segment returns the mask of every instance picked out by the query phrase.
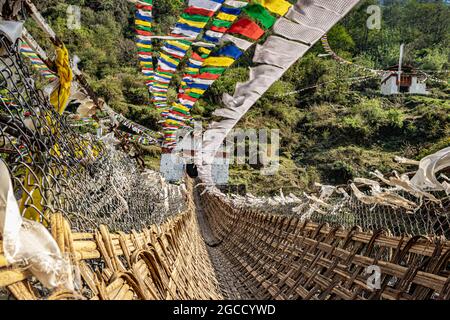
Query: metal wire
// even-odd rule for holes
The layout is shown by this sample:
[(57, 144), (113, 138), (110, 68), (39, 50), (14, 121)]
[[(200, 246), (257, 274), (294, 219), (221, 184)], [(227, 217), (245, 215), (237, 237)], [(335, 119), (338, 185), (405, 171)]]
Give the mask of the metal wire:
[[(373, 231), (383, 229), (390, 231), (392, 235), (399, 236), (405, 235), (414, 236), (419, 235), (439, 237), (450, 239), (450, 202), (448, 198), (442, 198), (441, 203), (437, 203), (424, 200), (414, 212), (409, 212), (402, 208), (395, 208), (385, 205), (368, 205), (363, 203), (353, 196), (345, 200), (341, 198), (334, 198), (326, 201), (334, 208), (325, 214), (316, 212), (312, 214), (311, 220), (318, 223), (322, 223), (326, 222), (332, 226), (342, 226), (350, 228), (356, 225), (360, 226), (365, 231)], [(401, 194), (403, 197), (408, 198), (408, 194)]]
[(41, 222), (48, 222), (49, 215), (56, 212), (62, 212), (70, 221), (76, 231), (92, 231), (103, 223), (113, 230), (129, 231), (133, 229), (138, 230), (155, 222), (162, 222), (169, 216), (183, 210), (182, 192), (161, 193), (161, 189), (170, 188), (162, 182), (156, 185), (157, 175), (151, 180), (145, 178), (141, 169), (124, 151), (112, 146), (106, 145), (89, 133), (82, 135), (73, 129), (65, 117), (57, 113), (42, 92), (36, 89), (28, 67), (21, 58), (17, 44), (11, 44), (5, 37), (0, 36), (1, 53), (0, 61), (0, 155), (6, 161), (12, 177), (15, 194), (20, 203), (21, 214), (27, 216), (35, 212)]

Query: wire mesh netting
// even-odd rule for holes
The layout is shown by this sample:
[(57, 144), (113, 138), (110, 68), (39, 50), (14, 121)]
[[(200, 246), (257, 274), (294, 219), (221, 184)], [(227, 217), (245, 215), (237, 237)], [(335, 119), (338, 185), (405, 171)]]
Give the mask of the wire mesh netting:
[(335, 208), (325, 214), (317, 212), (312, 214), (311, 220), (318, 223), (322, 223), (326, 222), (332, 226), (336, 226), (340, 225), (346, 227), (360, 226), (364, 231), (370, 231), (384, 229), (397, 236), (406, 235), (442, 236), (449, 240), (450, 236), (450, 201), (443, 199), (441, 203), (436, 203), (425, 201), (420, 204), (413, 212), (409, 212), (405, 209), (401, 208), (395, 208), (384, 205), (370, 205), (363, 203), (353, 196), (345, 200), (341, 199), (332, 199), (328, 203), (333, 203), (332, 207)]
[(383, 229), (396, 236), (407, 235), (414, 236), (418, 235), (450, 238), (450, 197), (442, 193), (434, 192), (435, 196), (440, 201), (431, 201), (427, 199), (418, 198), (406, 192), (393, 189), (391, 192), (415, 204), (414, 208), (410, 210), (397, 206), (382, 204), (366, 204), (351, 193), (351, 189), (347, 187), (347, 191), (340, 190), (344, 194), (334, 191), (332, 195), (325, 197), (310, 195), (296, 196), (292, 194), (272, 197), (256, 197), (248, 194), (244, 196), (234, 195), (230, 197), (235, 206), (252, 209), (270, 214), (295, 215), (304, 220), (310, 220), (319, 224), (326, 223), (333, 227), (342, 226), (349, 229), (355, 226), (359, 226), (365, 231), (375, 231)]
[(156, 174), (142, 172), (134, 160), (117, 147), (99, 140), (90, 134), (81, 135), (72, 128), (64, 115), (59, 114), (40, 90), (36, 89), (28, 66), (24, 62), (19, 54), (18, 44), (11, 44), (8, 39), (2, 36), (0, 42), (3, 51), (0, 60), (0, 154), (7, 164), (13, 178), (14, 190), (23, 216), (47, 224), (49, 215), (56, 212), (62, 212), (71, 222), (74, 229), (80, 231), (92, 231), (103, 223), (113, 230), (128, 231), (132, 229), (139, 229), (152, 223), (164, 221), (167, 216), (180, 212), (184, 205), (182, 187), (167, 184)]

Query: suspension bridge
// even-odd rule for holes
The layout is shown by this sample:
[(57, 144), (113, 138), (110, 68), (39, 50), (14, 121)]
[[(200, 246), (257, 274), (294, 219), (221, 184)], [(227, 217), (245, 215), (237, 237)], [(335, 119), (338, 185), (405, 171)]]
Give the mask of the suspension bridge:
[[(218, 190), (211, 181), (211, 160), (227, 134), (254, 103), (278, 78), (356, 4), (357, 0), (325, 1), (299, 1), (295, 6), (285, 1), (260, 1), (259, 5), (274, 14), (273, 19), (265, 15), (262, 23), (260, 7), (248, 9), (245, 2), (225, 1), (227, 10), (220, 9), (221, 1), (191, 1), (187, 12), (235, 15), (226, 26), (247, 38), (233, 37), (224, 29), (209, 30), (208, 37), (228, 35), (224, 50), (210, 57), (193, 54), (189, 58), (192, 63), (203, 67), (197, 74), (205, 77), (187, 77), (178, 102), (168, 107), (165, 86), (168, 69), (154, 69), (147, 64), (151, 50), (143, 51), (143, 71), (149, 74), (147, 85), (154, 101), (165, 114), (164, 136), (122, 117), (97, 98), (81, 73), (75, 70), (76, 100), (92, 103), (107, 114), (111, 123), (124, 122), (139, 135), (145, 135), (148, 143), (161, 143), (167, 151), (173, 144), (173, 132), (189, 125), (188, 118), (175, 118), (180, 106), (192, 106), (200, 94), (197, 85), (214, 73), (212, 65), (245, 51), (260, 30), (244, 28), (243, 21), (252, 26), (250, 18), (239, 19), (237, 9), (246, 8), (247, 16), (254, 17), (267, 29), (274, 25), (274, 34), (256, 48), (250, 81), (237, 85), (234, 94), (224, 97), (225, 107), (215, 113), (224, 118), (207, 129), (218, 133), (207, 139), (197, 181), (185, 176), (180, 184), (169, 184), (159, 173), (142, 167), (137, 159), (134, 143), (113, 128), (109, 134), (97, 136), (77, 132), (68, 117), (35, 84), (30, 66), (39, 68), (49, 80), (63, 85), (64, 74), (45, 65), (42, 55), (33, 56), (29, 65), (27, 54), (40, 51), (30, 35), (17, 28), (17, 19), (2, 19), (0, 70), (0, 154), (0, 296), (24, 300), (47, 299), (135, 300), (162, 299), (251, 299), (358, 300), (381, 299), (391, 300), (450, 299), (450, 180), (442, 173), (450, 164), (450, 149), (446, 148), (417, 162), (399, 157), (398, 162), (412, 162), (418, 169), (411, 175), (373, 173), (373, 178), (356, 178), (347, 186), (318, 186), (319, 193), (270, 197), (227, 195)], [(138, 10), (140, 37), (148, 37), (151, 1), (135, 1)], [(191, 23), (185, 21), (176, 25), (172, 37), (197, 37)], [(24, 5), (44, 30), (51, 31), (29, 0)], [(188, 40), (170, 40), (169, 51)], [(20, 6), (6, 9), (10, 17), (18, 14)], [(212, 44), (196, 43), (199, 54)], [(269, 54), (278, 47), (287, 49), (278, 55)], [(172, 56), (166, 58), (166, 65), (175, 64)], [(373, 274), (369, 270), (374, 267), (380, 272)], [(61, 94), (56, 98), (61, 108)], [(208, 10), (195, 6), (207, 5)]]

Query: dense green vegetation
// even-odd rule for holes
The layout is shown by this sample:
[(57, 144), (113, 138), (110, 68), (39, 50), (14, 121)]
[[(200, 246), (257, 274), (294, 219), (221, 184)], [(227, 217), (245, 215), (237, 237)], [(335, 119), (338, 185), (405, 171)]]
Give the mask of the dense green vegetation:
[[(427, 81), (430, 96), (407, 96), (384, 97), (379, 94), (379, 77), (357, 82), (347, 79), (368, 74), (352, 66), (339, 64), (329, 58), (317, 56), (324, 51), (320, 44), (316, 44), (305, 57), (296, 63), (257, 103), (239, 124), (243, 128), (279, 128), (281, 132), (281, 168), (275, 176), (261, 176), (257, 166), (233, 166), (231, 173), (232, 183), (246, 183), (250, 192), (276, 192), (282, 187), (293, 191), (312, 187), (317, 182), (341, 184), (356, 176), (366, 176), (371, 171), (377, 169), (384, 172), (410, 170), (393, 162), (395, 154), (417, 159), (450, 144), (450, 108), (448, 85), (433, 81)], [(80, 0), (76, 1), (36, 0), (45, 16), (73, 54), (77, 54), (81, 59), (80, 67), (87, 75), (90, 82), (99, 95), (103, 96), (110, 105), (130, 118), (152, 129), (158, 129), (158, 114), (147, 105), (148, 96), (139, 71), (133, 39), (133, 6), (123, 0)], [(367, 30), (367, 5), (378, 3), (373, 0), (364, 0), (338, 25), (329, 32), (329, 43), (339, 55), (362, 65), (382, 69), (397, 63), (400, 43), (406, 43), (405, 62), (418, 68), (431, 71), (436, 78), (448, 80), (448, 73), (440, 72), (450, 68), (450, 7), (440, 2), (396, 1), (383, 9), (381, 30)], [(251, 55), (250, 51), (245, 57), (216, 82), (194, 109), (194, 116), (206, 122), (211, 119), (211, 112), (216, 108), (222, 93), (232, 92), (235, 82), (246, 80)], [(156, 33), (163, 34), (173, 25), (183, 6), (181, 0), (155, 0)], [(82, 29), (70, 31), (66, 25), (66, 10), (69, 3), (82, 6)], [(157, 154), (154, 149), (148, 148), (147, 163), (154, 168), (157, 164)], [(31, 31), (41, 43), (49, 43), (30, 22)]]

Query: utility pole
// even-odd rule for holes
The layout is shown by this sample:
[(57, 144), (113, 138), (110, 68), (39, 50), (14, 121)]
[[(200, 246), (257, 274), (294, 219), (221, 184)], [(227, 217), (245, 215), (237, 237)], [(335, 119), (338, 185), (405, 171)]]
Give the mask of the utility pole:
[(398, 84), (400, 88), (401, 80), (402, 65), (404, 50), (404, 44), (402, 43), (400, 47), (399, 65), (398, 68)]

